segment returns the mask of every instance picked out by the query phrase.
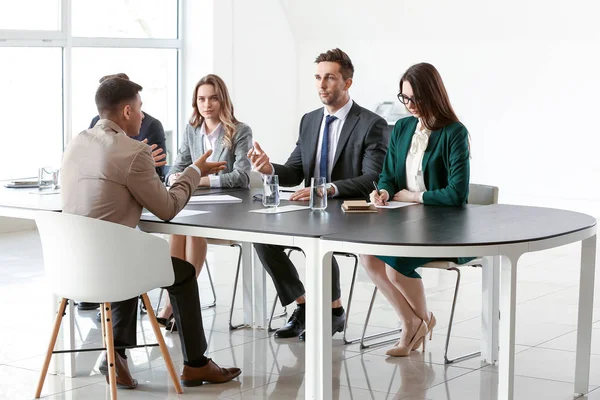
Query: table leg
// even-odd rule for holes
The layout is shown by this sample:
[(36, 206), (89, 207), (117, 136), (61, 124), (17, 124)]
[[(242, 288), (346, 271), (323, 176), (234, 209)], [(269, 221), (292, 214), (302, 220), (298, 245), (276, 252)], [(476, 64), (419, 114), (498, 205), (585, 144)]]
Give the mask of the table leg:
[(257, 254), (253, 250), (253, 291), (254, 313), (254, 321), (253, 325), (257, 327), (267, 327), (267, 310), (266, 287), (266, 272)]
[(481, 328), (482, 332), (481, 351), (481, 360), (491, 364), (497, 363), (498, 358), (499, 334), (499, 315), (500, 271), (500, 256), (494, 256), (492, 257), (485, 257), (482, 273), (482, 299)]
[(515, 339), (516, 313), (517, 273), (517, 264), (520, 254), (512, 254), (501, 256), (501, 292), (500, 305), (501, 309), (500, 330), (500, 350), (499, 373), (498, 399), (513, 400), (514, 392)]
[(306, 364), (305, 368), (306, 386), (305, 399), (323, 400), (332, 398), (332, 354), (331, 295), (331, 276), (332, 252), (327, 252), (321, 256), (319, 240), (307, 240), (306, 246), (302, 247), (306, 256), (306, 330), (308, 334), (305, 350)]
[(590, 358), (592, 334), (593, 311), (594, 286), (596, 262), (596, 235), (594, 235), (582, 241), (581, 254), (578, 318), (576, 354), (575, 380), (574, 387), (575, 397), (586, 394), (589, 390)]
[(252, 287), (253, 285), (253, 248), (252, 243), (246, 242), (242, 242), (242, 281), (243, 315), (244, 326), (253, 326), (253, 306), (254, 308), (253, 299)]

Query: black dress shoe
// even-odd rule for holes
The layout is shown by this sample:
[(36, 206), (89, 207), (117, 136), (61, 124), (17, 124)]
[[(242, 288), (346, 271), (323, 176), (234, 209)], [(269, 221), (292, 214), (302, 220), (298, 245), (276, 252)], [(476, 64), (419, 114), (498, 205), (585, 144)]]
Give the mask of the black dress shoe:
[[(344, 310), (344, 313), (340, 316), (338, 316), (332, 315), (332, 335), (333, 335), (337, 332), (343, 332), (346, 319), (346, 314)], [(299, 340), (304, 341), (306, 340), (306, 331), (303, 331), (299, 336)]]
[(84, 311), (94, 310), (98, 308), (99, 308), (99, 304), (97, 303), (79, 302), (77, 306), (79, 310)]
[(286, 324), (275, 332), (275, 338), (286, 338), (297, 337), (305, 328), (305, 313), (304, 308), (297, 307), (294, 311)]

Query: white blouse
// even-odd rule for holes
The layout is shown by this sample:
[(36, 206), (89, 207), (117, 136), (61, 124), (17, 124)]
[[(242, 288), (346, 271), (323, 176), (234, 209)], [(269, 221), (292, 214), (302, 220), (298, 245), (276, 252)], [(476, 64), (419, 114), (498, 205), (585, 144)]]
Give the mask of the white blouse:
[(407, 191), (419, 193), (419, 201), (423, 203), (423, 194), (427, 189), (424, 182), (424, 178), (422, 168), (422, 162), (425, 151), (427, 147), (431, 131), (425, 128), (422, 129), (421, 121), (419, 121), (414, 134), (413, 135), (411, 145), (406, 160), (406, 173)]

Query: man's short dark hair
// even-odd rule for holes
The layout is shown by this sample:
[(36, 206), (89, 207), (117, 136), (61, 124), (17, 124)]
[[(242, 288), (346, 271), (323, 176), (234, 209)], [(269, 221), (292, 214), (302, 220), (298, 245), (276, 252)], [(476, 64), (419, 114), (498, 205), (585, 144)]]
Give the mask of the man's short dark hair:
[(315, 60), (315, 63), (326, 62), (334, 62), (340, 64), (340, 71), (344, 80), (348, 79), (353, 77), (354, 71), (354, 67), (350, 58), (345, 52), (338, 48), (336, 48), (327, 51), (327, 52), (319, 54)]
[(127, 74), (123, 73), (115, 73), (117, 74), (112, 74), (104, 76), (101, 79), (100, 77), (99, 83), (101, 83), (108, 79), (115, 78), (121, 78), (127, 80), (129, 80), (129, 78)]
[(98, 111), (101, 116), (117, 111), (117, 110), (122, 103), (126, 101), (134, 100), (139, 92), (142, 90), (143, 87), (132, 81), (120, 78), (111, 78), (102, 82), (96, 91), (95, 100)]

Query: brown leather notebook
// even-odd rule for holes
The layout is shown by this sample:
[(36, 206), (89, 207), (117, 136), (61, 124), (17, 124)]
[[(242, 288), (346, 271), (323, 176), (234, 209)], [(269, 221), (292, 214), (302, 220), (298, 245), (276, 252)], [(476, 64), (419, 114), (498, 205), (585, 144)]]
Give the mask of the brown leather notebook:
[(370, 204), (363, 200), (354, 200), (350, 201), (344, 201), (341, 207), (345, 213), (370, 213), (377, 212), (377, 208), (374, 205)]

